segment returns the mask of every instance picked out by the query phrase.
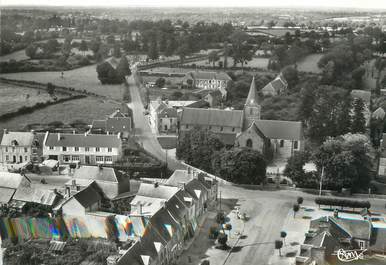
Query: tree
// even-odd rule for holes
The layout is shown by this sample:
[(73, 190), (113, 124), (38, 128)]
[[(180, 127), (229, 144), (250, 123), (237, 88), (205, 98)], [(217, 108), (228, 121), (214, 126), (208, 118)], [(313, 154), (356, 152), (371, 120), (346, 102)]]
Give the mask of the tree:
[(225, 248), (227, 244), (228, 237), (225, 233), (221, 233), (219, 234), (217, 239), (220, 244)]
[(47, 92), (52, 98), (53, 94), (54, 96), (55, 88), (53, 84), (49, 82), (48, 84), (47, 82)]
[(212, 172), (212, 161), (214, 153), (221, 150), (225, 146), (220, 140), (217, 135), (208, 130), (196, 127), (189, 131), (184, 133), (184, 134), (179, 140), (177, 147), (176, 154), (178, 158), (193, 166), (201, 169), (208, 172)]
[(121, 48), (119, 44), (117, 42), (114, 46), (113, 52), (113, 56), (116, 58), (120, 58), (121, 56)]
[(287, 235), (288, 234), (284, 231), (281, 231), (280, 234), (281, 239), (282, 238), (284, 243), (285, 243), (285, 239)]
[(103, 84), (120, 84), (123, 82), (122, 77), (117, 74), (117, 72), (112, 66), (109, 62), (103, 62), (97, 66), (96, 70), (98, 74), (98, 78), (101, 82)]
[(351, 124), (351, 116), (350, 114), (352, 105), (351, 101), (351, 97), (346, 97), (340, 104), (341, 107), (338, 115), (337, 122), (337, 135), (343, 135), (349, 132), (350, 132)]
[(125, 77), (128, 76), (132, 75), (131, 74), (130, 66), (125, 55), (124, 54), (121, 58), (116, 70), (118, 75), (122, 81), (123, 82), (125, 81)]
[(44, 46), (44, 49), (47, 54), (51, 54), (56, 52), (58, 49), (60, 45), (59, 42), (55, 39), (51, 39), (49, 40), (48, 40)]
[(310, 81), (305, 84), (304, 88), (301, 89), (300, 95), (301, 101), (298, 112), (299, 119), (305, 122), (308, 121), (311, 116), (313, 109), (314, 104), (316, 100), (316, 98), (314, 93), (317, 88), (316, 82), (310, 82)]
[(231, 42), (231, 55), (233, 59), (235, 66), (237, 63), (241, 63), (243, 69), (244, 64), (251, 60), (252, 60), (252, 54), (253, 56), (252, 47), (248, 44), (249, 36), (247, 33), (240, 31), (236, 31), (230, 36)]
[(300, 209), (300, 208), (299, 204), (295, 204), (293, 205), (294, 219), (296, 215), (296, 214)]
[(311, 156), (310, 152), (303, 151), (295, 152), (287, 161), (287, 163), (283, 173), (286, 177), (290, 178), (298, 187), (305, 188), (313, 188), (317, 187), (318, 180), (313, 172), (305, 172), (303, 168), (306, 163), (310, 160)]
[(367, 136), (360, 134), (350, 134), (327, 139), (319, 148), (314, 155), (314, 159), (320, 174), (321, 167), (324, 167), (324, 171), (323, 184), (326, 188), (331, 189), (339, 190), (342, 188), (349, 188), (354, 191), (366, 190), (370, 182), (372, 175), (372, 160), (370, 156), (371, 146)]
[(32, 59), (34, 59), (35, 58), (38, 47), (38, 46), (34, 44), (29, 44), (31, 45), (28, 45), (25, 51), (26, 55)]
[(214, 68), (215, 66), (215, 62), (219, 60), (220, 59), (218, 54), (217, 51), (211, 51), (208, 55), (209, 64), (210, 63), (214, 64), (213, 65)]
[(354, 69), (351, 74), (352, 76), (353, 82), (354, 80), (354, 85), (356, 89), (360, 89), (362, 86), (362, 79), (365, 73), (365, 68), (363, 67), (359, 67), (355, 69)]
[(262, 183), (265, 179), (266, 175), (266, 162), (264, 156), (258, 151), (247, 148), (233, 148), (235, 149), (226, 150), (217, 153), (214, 158), (212, 167), (216, 175), (221, 176), (227, 180), (235, 183), (242, 184), (258, 184)]
[(155, 83), (157, 87), (162, 88), (164, 87), (166, 82), (165, 78), (160, 77), (160, 78), (157, 79)]
[(180, 63), (183, 64), (186, 56), (189, 54), (189, 49), (188, 45), (184, 44), (179, 47), (178, 48), (176, 52), (179, 57), (180, 57)]
[(281, 249), (283, 246), (283, 241), (281, 240), (275, 240), (275, 249), (278, 249), (279, 251), (279, 256), (281, 256)]
[(85, 56), (85, 52), (88, 50), (88, 46), (86, 41), (84, 40), (82, 40), (80, 46), (79, 45), (79, 50), (83, 52), (83, 56)]
[(354, 100), (353, 109), (353, 115), (352, 119), (351, 132), (354, 133), (365, 133), (366, 131), (366, 120), (364, 114), (365, 106), (363, 100), (362, 100), (359, 98), (358, 98)]
[(97, 52), (98, 52), (101, 45), (101, 40), (99, 38), (95, 38), (97, 39), (94, 39), (90, 42), (89, 46), (92, 51), (94, 55), (95, 56)]
[(287, 82), (290, 90), (294, 90), (295, 86), (297, 85), (299, 81), (298, 72), (294, 67), (288, 66), (282, 70), (282, 72), (283, 76)]
[(147, 54), (149, 59), (154, 60), (158, 59), (159, 56), (158, 51), (157, 43), (155, 39), (154, 38), (151, 42), (149, 47), (148, 54)]
[(302, 204), (304, 199), (302, 199), (304, 198), (299, 196), (297, 199), (297, 202), (300, 206)]

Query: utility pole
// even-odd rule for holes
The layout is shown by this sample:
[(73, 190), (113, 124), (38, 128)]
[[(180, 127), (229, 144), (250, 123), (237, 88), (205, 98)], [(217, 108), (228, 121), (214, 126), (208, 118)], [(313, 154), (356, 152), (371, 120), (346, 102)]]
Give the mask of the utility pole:
[(324, 167), (323, 165), (320, 179), (319, 195), (319, 197), (322, 196), (322, 186), (324, 171)]

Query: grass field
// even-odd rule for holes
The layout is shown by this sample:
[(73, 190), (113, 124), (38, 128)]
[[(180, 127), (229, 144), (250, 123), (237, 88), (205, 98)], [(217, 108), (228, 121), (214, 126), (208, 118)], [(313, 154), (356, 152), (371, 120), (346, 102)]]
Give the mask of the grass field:
[(43, 109), (32, 112), (32, 113), (20, 116), (14, 118), (0, 123), (0, 127), (1, 131), (6, 128), (12, 130), (20, 130), (29, 124), (46, 124), (55, 121), (59, 121), (67, 124), (79, 119), (91, 125), (92, 119), (104, 119), (106, 115), (110, 114), (119, 107), (119, 104), (115, 103), (110, 100), (100, 100), (89, 98), (83, 98), (69, 101), (47, 107)]
[(321, 73), (322, 71), (317, 65), (317, 64), (322, 56), (324, 55), (322, 54), (312, 54), (307, 56), (297, 63), (299, 71), (317, 73)]
[(23, 80), (34, 81), (44, 83), (50, 82), (56, 85), (69, 87), (73, 87), (77, 89), (85, 90), (96, 93), (100, 95), (106, 96), (113, 99), (120, 100), (122, 99), (124, 89), (124, 85), (102, 85), (98, 79), (96, 69), (96, 65), (92, 65), (68, 71), (64, 71), (64, 78), (61, 78), (61, 72), (32, 72), (16, 73), (0, 74), (0, 77), (19, 80)]
[[(0, 115), (5, 113), (12, 112), (24, 106), (32, 106), (40, 102), (45, 102), (52, 99), (50, 95), (45, 91), (40, 89), (36, 89), (8, 84), (2, 83), (0, 81)], [(63, 98), (68, 96), (56, 93), (55, 94), (58, 99)]]
[[(268, 63), (269, 59), (267, 58), (258, 58), (254, 57), (253, 59), (243, 66), (247, 67), (260, 68), (265, 68), (265, 70), (268, 66)], [(186, 65), (190, 65), (195, 64), (198, 66), (209, 66), (207, 67), (213, 66), (213, 64), (208, 62), (207, 58), (206, 60), (197, 61), (188, 63), (186, 63)], [(233, 65), (233, 59), (230, 57), (228, 57), (228, 67), (232, 67)], [(224, 57), (220, 57), (220, 61), (224, 61)], [(218, 60), (215, 64), (215, 66), (218, 66)], [(241, 68), (241, 64), (237, 64), (236, 66), (240, 66)]]
[(22, 50), (16, 51), (6, 55), (0, 56), (0, 62), (4, 62), (8, 61), (12, 59), (18, 61), (24, 60), (28, 60), (30, 58), (25, 54), (25, 50), (24, 49)]

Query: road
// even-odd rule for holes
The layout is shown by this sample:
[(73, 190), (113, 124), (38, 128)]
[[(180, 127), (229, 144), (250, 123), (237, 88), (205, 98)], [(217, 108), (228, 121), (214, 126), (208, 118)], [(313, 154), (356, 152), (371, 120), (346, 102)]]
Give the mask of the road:
[[(178, 265), (199, 265), (202, 259), (208, 259), (211, 265), (230, 265), (234, 264), (251, 265), (272, 265), (271, 257), (278, 254), (274, 247), (274, 241), (279, 238), (285, 221), (292, 208), (298, 196), (302, 196), (304, 199), (303, 205), (307, 206), (316, 207), (314, 200), (317, 196), (298, 191), (287, 190), (267, 191), (255, 190), (247, 189), (227, 184), (219, 186), (222, 196), (223, 205), (222, 209), (229, 213), (233, 233), (229, 245), (233, 246), (237, 238), (234, 232), (243, 230), (241, 238), (232, 252), (215, 248), (212, 240), (208, 239), (208, 231), (210, 226), (215, 222), (214, 218), (210, 218), (205, 221), (199, 233), (191, 247), (181, 255)], [(241, 221), (235, 218), (235, 212), (229, 211), (239, 206), (241, 213), (245, 212), (250, 219), (243, 226)], [(370, 199), (373, 210), (385, 212), (385, 200), (375, 199)]]
[(152, 132), (147, 118), (144, 113), (145, 109), (143, 104), (141, 100), (139, 89), (134, 80), (135, 70), (133, 70), (133, 74), (126, 79), (129, 85), (131, 97), (131, 103), (128, 103), (128, 105), (133, 111), (133, 115), (135, 130), (135, 135), (139, 140), (145, 150), (149, 152), (165, 163), (167, 158), (168, 168), (171, 170), (182, 169), (186, 168), (179, 162), (171, 157), (166, 157), (166, 152), (161, 147), (156, 137)]

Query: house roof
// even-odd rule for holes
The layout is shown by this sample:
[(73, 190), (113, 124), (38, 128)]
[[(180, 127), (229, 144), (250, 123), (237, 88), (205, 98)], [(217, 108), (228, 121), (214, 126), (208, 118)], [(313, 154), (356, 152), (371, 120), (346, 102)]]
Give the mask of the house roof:
[(82, 206), (86, 208), (101, 200), (101, 197), (99, 193), (90, 185), (72, 196), (72, 198), (76, 199)]
[(159, 117), (168, 117), (172, 118), (175, 117), (176, 119), (177, 115), (177, 111), (176, 109), (172, 107), (170, 107), (162, 109), (159, 113)]
[(112, 118), (108, 117), (106, 121), (106, 129), (110, 131), (121, 132), (125, 131), (129, 131), (131, 127), (131, 118), (129, 117), (118, 117)]
[(284, 90), (288, 87), (288, 84), (282, 75), (283, 74), (279, 74), (275, 79), (270, 82), (264, 87), (263, 86), (262, 91), (272, 91), (272, 89), (277, 93)]
[(258, 100), (259, 100), (257, 91), (255, 81), (255, 76), (253, 76), (253, 79), (252, 79), (248, 95), (246, 101), (246, 105), (249, 105), (258, 104)]
[(26, 182), (30, 183), (30, 180), (26, 177), (21, 175), (21, 174), (5, 172), (0, 172), (0, 187), (5, 188), (16, 189), (22, 184), (26, 183)]
[(259, 130), (268, 138), (272, 139), (293, 140), (303, 140), (303, 128), (301, 122), (290, 121), (270, 120), (257, 120), (255, 122)]
[(75, 168), (75, 172), (73, 178), (78, 179), (89, 179), (98, 181), (111, 182), (118, 182), (118, 181), (114, 168), (107, 167), (89, 166), (82, 166), (76, 169)]
[(210, 125), (215, 126), (221, 126), (241, 128), (243, 123), (243, 111), (239, 110), (229, 110), (211, 109), (189, 108), (185, 107), (182, 112), (181, 119), (181, 124), (183, 125), (187, 124), (191, 125), (208, 126)]
[(109, 118), (123, 118), (127, 117), (125, 113), (124, 115), (123, 111), (122, 113), (120, 109), (117, 109), (117, 110), (113, 112), (113, 113), (109, 115)]
[(178, 187), (182, 185), (180, 184), (185, 184), (192, 180), (193, 178), (193, 174), (191, 173), (189, 174), (187, 170), (175, 170), (174, 172), (169, 178), (166, 182), (167, 185), (170, 185)]
[(384, 119), (386, 114), (383, 108), (381, 107), (377, 108), (372, 114), (372, 116), (373, 118), (382, 120)]
[[(132, 211), (131, 214), (136, 214), (153, 216), (152, 215), (165, 205), (166, 199), (157, 198), (138, 195), (136, 195), (132, 201), (129, 203), (133, 206), (137, 206), (136, 211)], [(140, 209), (141, 207), (141, 211), (140, 213)]]
[(105, 129), (106, 127), (106, 120), (93, 120), (92, 124), (92, 128), (95, 129)]
[(191, 76), (195, 79), (203, 79), (214, 80), (212, 79), (219, 80), (223, 80), (227, 81), (231, 80), (231, 79), (228, 74), (227, 74), (224, 72), (216, 72), (198, 71), (191, 71), (193, 72), (188, 72), (187, 75), (189, 74)]
[(386, 229), (384, 228), (373, 228), (372, 238), (370, 246), (371, 249), (377, 251), (382, 252), (386, 251)]
[(187, 211), (187, 207), (185, 203), (183, 201), (183, 193), (181, 189), (180, 191), (171, 198), (166, 202), (166, 208), (173, 216), (179, 220), (182, 219)]
[(81, 134), (74, 134), (52, 133), (48, 133), (48, 137), (47, 137), (45, 145), (48, 146), (56, 146), (79, 147), (115, 147), (117, 148), (121, 146), (121, 140), (115, 135), (106, 135), (94, 134), (96, 135), (88, 134), (87, 135)]
[(346, 219), (340, 218), (330, 217), (329, 219), (330, 223), (334, 224), (335, 225), (341, 229), (353, 238), (361, 239), (370, 240), (371, 234), (371, 226), (370, 222), (367, 221)]
[(237, 137), (241, 136), (242, 134), (249, 131), (250, 130), (251, 130), (262, 138), (264, 138), (265, 140), (266, 137), (263, 132), (259, 129), (254, 120), (252, 123), (245, 131), (238, 134)]
[(371, 97), (371, 93), (370, 91), (360, 90), (352, 90), (350, 94), (354, 99), (359, 98), (367, 105), (369, 106), (370, 105)]
[(177, 193), (179, 189), (176, 187), (161, 185), (157, 183), (153, 184), (145, 183), (141, 183), (141, 184), (137, 193), (137, 195), (140, 195), (146, 197), (158, 198), (167, 200), (169, 199)]
[(22, 146), (31, 146), (33, 142), (34, 138), (34, 134), (31, 132), (8, 132), (3, 134), (3, 139), (2, 137), (1, 145), (6, 146), (12, 146), (15, 140), (17, 144), (15, 145)]
[(13, 197), (13, 200), (25, 202), (31, 202), (45, 205), (49, 206), (53, 206), (56, 201), (57, 197), (58, 199), (58, 194), (51, 190), (45, 189), (40, 189), (32, 187), (29, 185), (21, 185), (16, 191)]
[(15, 189), (9, 188), (0, 187), (0, 203), (9, 203), (11, 200), (15, 192)]
[(157, 112), (161, 109), (169, 107), (159, 98), (156, 100), (150, 101), (150, 106)]
[(183, 107), (188, 106), (198, 101), (181, 100), (179, 101), (174, 101), (168, 100), (170, 101), (165, 102), (169, 107), (178, 108), (179, 108)]
[(142, 247), (141, 246), (141, 242), (139, 241), (137, 241), (118, 259), (117, 264), (118, 265), (129, 265), (127, 264), (134, 265), (144, 265), (144, 264), (141, 259), (140, 255)]

